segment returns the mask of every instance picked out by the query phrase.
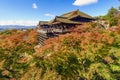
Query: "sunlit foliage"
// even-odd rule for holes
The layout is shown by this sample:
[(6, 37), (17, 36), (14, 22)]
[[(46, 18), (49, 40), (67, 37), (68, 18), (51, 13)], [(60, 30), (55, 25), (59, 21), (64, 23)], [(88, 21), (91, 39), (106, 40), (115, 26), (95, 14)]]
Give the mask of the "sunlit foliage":
[[(45, 46), (36, 49), (35, 59), (39, 58), (38, 59), (36, 63), (36, 65), (37, 69), (41, 69), (42, 71), (41, 77), (40, 79), (48, 78), (46, 79), (48, 80), (57, 80), (55, 79), (59, 77), (59, 80), (75, 80), (79, 79), (86, 80), (115, 80), (120, 78), (120, 31), (119, 33), (120, 30), (116, 28), (114, 31), (110, 30), (106, 31), (107, 30), (101, 30), (97, 28), (87, 27), (81, 27), (83, 28), (78, 28), (72, 33), (64, 35), (62, 35), (56, 38), (51, 39), (53, 38), (47, 40)], [(54, 76), (50, 77), (48, 77), (52, 75)], [(50, 73), (54, 73), (55, 74), (50, 74)]]
[(2, 33), (0, 37), (0, 43), (3, 45), (0, 45), (0, 80), (116, 80), (120, 79), (120, 27), (113, 28), (107, 29), (109, 30), (104, 30), (98, 27), (94, 27), (90, 25), (92, 24), (91, 23), (87, 24), (81, 25), (74, 29), (73, 29), (71, 33), (64, 34), (59, 36), (60, 37), (51, 38), (45, 41), (45, 45), (40, 47), (41, 46), (36, 46), (37, 44), (37, 34), (36, 30), (19, 31), (19, 30), (12, 32), (11, 31), (7, 34)]
[(0, 33), (0, 80), (17, 80), (15, 79), (21, 78), (22, 74), (23, 76), (24, 74), (27, 70), (28, 69), (32, 59), (33, 59), (32, 55), (35, 51), (34, 50), (34, 46), (37, 45), (38, 41), (37, 38), (37, 34), (38, 34), (36, 29), (34, 30), (28, 30), (24, 31), (20, 30), (8, 30), (1, 32)]

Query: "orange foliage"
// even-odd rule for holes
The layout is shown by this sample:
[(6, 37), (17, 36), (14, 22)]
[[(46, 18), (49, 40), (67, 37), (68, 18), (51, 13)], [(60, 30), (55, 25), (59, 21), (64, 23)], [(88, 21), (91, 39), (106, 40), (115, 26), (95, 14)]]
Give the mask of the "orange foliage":
[(37, 40), (38, 34), (37, 29), (30, 31), (28, 35), (28, 40), (25, 41), (28, 43), (37, 43), (39, 41)]
[[(80, 42), (79, 47), (82, 47), (80, 48), (84, 50), (88, 49), (89, 46), (87, 45), (94, 45), (92, 46), (98, 45), (98, 46), (103, 44), (101, 43), (105, 43), (109, 45), (113, 44), (114, 40), (114, 39), (113, 37), (108, 35), (105, 33), (100, 33), (98, 29), (97, 31), (97, 28), (88, 27), (84, 26), (86, 27), (82, 26), (78, 26), (78, 27), (74, 29), (74, 32), (62, 35), (58, 36), (60, 37), (51, 38), (45, 41), (45, 45), (41, 47), (37, 47), (36, 50), (37, 53), (41, 53), (46, 50), (52, 49), (54, 51), (58, 51), (60, 49), (64, 50), (62, 51), (66, 50), (65, 47), (64, 45), (63, 47), (63, 41), (64, 43), (66, 39), (68, 39), (67, 42), (69, 43), (66, 43), (70, 46), (68, 47), (72, 47), (77, 44), (74, 43), (78, 42), (79, 44)], [(85, 29), (89, 29), (89, 31), (87, 30)], [(93, 52), (95, 50), (94, 48)]]
[(0, 35), (0, 45), (1, 43), (0, 47), (6, 48), (18, 46), (22, 44), (23, 43), (29, 43), (30, 44), (37, 43), (37, 34), (38, 34), (36, 29), (34, 30), (21, 31), (17, 30), (19, 31), (11, 31), (11, 34), (9, 35)]

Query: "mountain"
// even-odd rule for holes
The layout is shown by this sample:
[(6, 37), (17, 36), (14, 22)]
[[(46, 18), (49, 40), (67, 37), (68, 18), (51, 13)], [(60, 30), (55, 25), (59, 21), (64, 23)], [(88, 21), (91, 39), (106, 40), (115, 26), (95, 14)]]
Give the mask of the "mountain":
[(15, 29), (23, 29), (21, 30), (32, 28), (32, 29), (37, 27), (35, 26), (27, 26), (15, 25), (0, 25), (0, 31), (4, 30)]

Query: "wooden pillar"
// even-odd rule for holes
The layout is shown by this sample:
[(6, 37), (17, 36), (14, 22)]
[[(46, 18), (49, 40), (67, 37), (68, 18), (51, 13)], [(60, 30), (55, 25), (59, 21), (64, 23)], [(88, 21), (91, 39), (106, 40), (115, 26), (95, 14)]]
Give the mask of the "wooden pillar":
[(63, 29), (63, 24), (61, 22), (61, 26)]

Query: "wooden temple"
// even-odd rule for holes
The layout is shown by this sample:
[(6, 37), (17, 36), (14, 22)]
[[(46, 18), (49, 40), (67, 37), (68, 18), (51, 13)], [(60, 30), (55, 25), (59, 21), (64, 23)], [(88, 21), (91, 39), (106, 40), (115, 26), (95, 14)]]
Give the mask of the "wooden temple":
[(56, 16), (55, 19), (54, 19), (50, 21), (40, 21), (38, 25), (39, 28), (41, 32), (49, 33), (53, 32), (51, 33), (61, 33), (68, 32), (71, 27), (75, 27), (77, 25), (81, 25), (82, 23), (89, 22), (93, 21), (94, 19), (90, 16), (78, 10), (76, 10), (62, 15), (60, 16)]
[(88, 15), (78, 10), (74, 10), (76, 11), (69, 12), (64, 14), (60, 16), (56, 16), (55, 19), (48, 21), (40, 21), (38, 25), (39, 30), (37, 31), (41, 34), (42, 33), (47, 35), (47, 36), (51, 37), (51, 35), (59, 34), (57, 35), (64, 33), (70, 32), (70, 29), (76, 27), (78, 25), (80, 25), (87, 22), (91, 22), (91, 21), (95, 20), (95, 19)]

